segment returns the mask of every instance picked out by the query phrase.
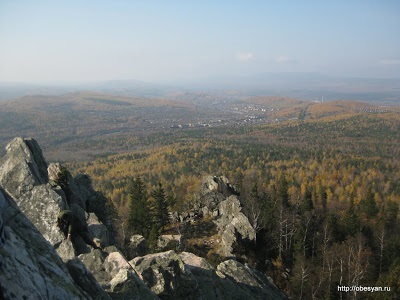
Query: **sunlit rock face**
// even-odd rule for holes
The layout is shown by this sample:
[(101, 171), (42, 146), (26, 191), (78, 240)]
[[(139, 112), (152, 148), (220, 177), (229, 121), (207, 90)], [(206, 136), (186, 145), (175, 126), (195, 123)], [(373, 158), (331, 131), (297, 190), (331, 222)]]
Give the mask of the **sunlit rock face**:
[(0, 283), (4, 299), (90, 299), (91, 297), (82, 290), (74, 281), (70, 275), (65, 265), (52, 246), (45, 239), (28, 218), (23, 214), (14, 201), (3, 189), (0, 189), (0, 197), (1, 217), (3, 221), (5, 237), (4, 245), (0, 248)]
[(55, 218), (60, 211), (67, 208), (67, 203), (62, 194), (60, 195), (49, 183), (47, 172), (47, 164), (44, 159), (40, 148), (34, 139), (28, 139), (16, 138), (6, 146), (7, 153), (0, 161), (0, 183), (5, 190), (11, 195), (21, 210), (52, 245), (60, 244), (64, 237), (55, 225)]

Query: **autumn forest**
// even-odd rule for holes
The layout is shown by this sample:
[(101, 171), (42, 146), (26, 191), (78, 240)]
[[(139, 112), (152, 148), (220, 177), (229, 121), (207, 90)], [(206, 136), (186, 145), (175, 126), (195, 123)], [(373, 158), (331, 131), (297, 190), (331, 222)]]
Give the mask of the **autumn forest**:
[[(105, 155), (89, 161), (66, 162), (72, 173), (84, 172), (90, 175), (96, 188), (103, 192), (113, 205), (118, 215), (119, 235), (133, 234), (128, 222), (132, 199), (132, 182), (139, 178), (143, 182), (149, 201), (154, 201), (154, 193), (162, 186), (170, 213), (190, 210), (195, 203), (201, 180), (204, 175), (226, 176), (238, 192), (246, 214), (257, 232), (256, 244), (246, 249), (237, 249), (238, 257), (272, 277), (276, 285), (292, 297), (298, 299), (337, 299), (349, 297), (391, 299), (389, 293), (349, 294), (339, 292), (337, 286), (377, 286), (388, 287), (400, 294), (400, 233), (399, 214), (400, 192), (400, 117), (397, 111), (381, 112), (355, 108), (354, 103), (343, 110), (343, 103), (339, 103), (341, 110), (332, 110), (333, 104), (317, 109), (308, 105), (291, 111), (287, 118), (274, 122), (244, 126), (213, 126), (205, 128), (167, 129), (140, 135), (126, 136), (122, 139), (110, 140), (111, 145), (141, 143), (140, 149), (119, 154)], [(159, 228), (159, 234), (175, 225), (170, 223), (166, 228)]]
[[(93, 92), (80, 92), (56, 96), (27, 96), (4, 102), (0, 107), (0, 142), (2, 150), (14, 136), (34, 137), (43, 148), (44, 155), (49, 162), (61, 162), (74, 175), (85, 173), (89, 175), (96, 190), (107, 205), (100, 209), (109, 212), (114, 222), (113, 236), (127, 257), (131, 258), (129, 238), (138, 233), (146, 238), (148, 246), (147, 253), (167, 250), (188, 251), (205, 258), (215, 267), (225, 258), (218, 255), (218, 234), (212, 217), (188, 221), (178, 221), (177, 215), (189, 215), (198, 205), (203, 178), (209, 175), (226, 177), (238, 195), (243, 211), (256, 233), (255, 242), (235, 245), (236, 259), (257, 269), (270, 277), (280, 290), (293, 299), (389, 299), (400, 294), (400, 222), (399, 218), (400, 188), (400, 111), (398, 106), (356, 101), (309, 101), (277, 96), (250, 96), (230, 91), (222, 93), (176, 93), (162, 99), (133, 97)], [(376, 287), (390, 287), (390, 293), (343, 292), (337, 288), (351, 286)], [(185, 235), (184, 241), (159, 249), (157, 242), (158, 235)]]

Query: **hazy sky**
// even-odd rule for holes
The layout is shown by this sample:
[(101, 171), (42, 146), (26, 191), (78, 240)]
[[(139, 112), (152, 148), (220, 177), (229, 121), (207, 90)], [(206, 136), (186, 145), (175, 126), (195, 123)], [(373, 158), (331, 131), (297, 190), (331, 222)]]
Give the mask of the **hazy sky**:
[(245, 75), (269, 72), (319, 72), (334, 75), (372, 77), (400, 77), (400, 0), (365, 0), (297, 1), (293, 0), (255, 1), (162, 1), (122, 1), (118, 0), (100, 1), (44, 1), (0, 0), (0, 81), (14, 82), (93, 81), (115, 79), (134, 79), (152, 82), (169, 82), (180, 80), (211, 78), (228, 75)]

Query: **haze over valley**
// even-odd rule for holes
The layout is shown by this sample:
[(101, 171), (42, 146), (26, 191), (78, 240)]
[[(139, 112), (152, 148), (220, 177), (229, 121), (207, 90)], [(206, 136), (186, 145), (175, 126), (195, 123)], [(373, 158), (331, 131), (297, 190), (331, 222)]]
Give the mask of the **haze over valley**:
[[(0, 106), (0, 119), (1, 135), (0, 140), (4, 149), (5, 144), (15, 136), (36, 136), (47, 154), (53, 159), (64, 161), (86, 158), (106, 153), (117, 153), (132, 150), (143, 146), (138, 138), (153, 134), (172, 133), (177, 130), (199, 130), (213, 132), (214, 128), (236, 129), (258, 125), (275, 124), (316, 120), (342, 115), (346, 117), (358, 115), (383, 116), (387, 115), (396, 116), (400, 110), (398, 106), (380, 105), (368, 102), (337, 100), (326, 100), (306, 101), (288, 97), (270, 96), (251, 96), (233, 91), (228, 92), (210, 93), (203, 92), (191, 93), (177, 93), (166, 98), (158, 98), (123, 96), (94, 92), (78, 92), (55, 96), (32, 95), (6, 101)], [(106, 141), (116, 139), (126, 141), (123, 147)]]

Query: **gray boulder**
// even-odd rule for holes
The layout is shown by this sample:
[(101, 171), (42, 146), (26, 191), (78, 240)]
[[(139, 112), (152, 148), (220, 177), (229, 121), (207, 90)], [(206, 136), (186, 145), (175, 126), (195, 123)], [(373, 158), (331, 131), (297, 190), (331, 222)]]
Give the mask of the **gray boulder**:
[(90, 177), (86, 174), (78, 174), (74, 179), (74, 183), (77, 190), (81, 196), (84, 200), (86, 202), (90, 201), (90, 200), (96, 193), (96, 192), (93, 188), (92, 183)]
[[(56, 219), (59, 212), (65, 209), (71, 209), (85, 224), (85, 206), (79, 195), (71, 197), (71, 195), (76, 195), (71, 188), (67, 190), (70, 192), (67, 196), (55, 183), (62, 167), (58, 164), (53, 164), (49, 166), (50, 180), (48, 176), (47, 165), (43, 157), (42, 152), (36, 141), (32, 139), (28, 139), (16, 138), (6, 146), (7, 153), (0, 161), (0, 181), (13, 197), (17, 205), (33, 224), (29, 225), (40, 232), (42, 236), (56, 248), (58, 252), (52, 251), (59, 254), (66, 266), (62, 264), (64, 271), (69, 272), (74, 276), (68, 278), (70, 279), (77, 280), (77, 287), (86, 297), (90, 297), (83, 291), (89, 286), (93, 288), (85, 291), (96, 298), (105, 299), (109, 296), (100, 287), (94, 278), (82, 263), (78, 263), (75, 258), (76, 252), (70, 241), (67, 241), (59, 229), (56, 224)], [(83, 241), (80, 241), (78, 249), (82, 248), (89, 249)], [(73, 181), (68, 171), (69, 180)], [(72, 201), (68, 205), (67, 198)], [(80, 289), (81, 285), (84, 289)], [(53, 185), (49, 183), (51, 181)]]
[(164, 299), (201, 299), (202, 297), (201, 292), (198, 287), (197, 281), (189, 269), (185, 265), (180, 257), (173, 250), (165, 252), (152, 254), (135, 258), (129, 262), (143, 281), (155, 294)]
[(74, 259), (76, 255), (76, 252), (72, 243), (70, 240), (65, 239), (59, 244), (56, 250), (61, 259), (65, 262), (64, 263), (68, 262), (70, 260)]
[(90, 213), (87, 221), (88, 225), (89, 233), (90, 231), (91, 236), (97, 240), (103, 248), (109, 246), (110, 244), (110, 238), (108, 228), (98, 220), (97, 216), (93, 213)]
[(211, 192), (216, 192), (221, 194), (225, 197), (228, 197), (233, 194), (236, 195), (238, 194), (234, 187), (230, 184), (228, 179), (224, 176), (205, 176), (202, 181), (201, 188), (201, 192), (204, 196), (205, 195)]
[(70, 274), (73, 279), (79, 286), (83, 290), (94, 299), (111, 299), (111, 298), (98, 283), (93, 275), (86, 267), (80, 259), (75, 257), (66, 262), (67, 268)]
[[(241, 245), (250, 246), (255, 242), (256, 237), (256, 233), (248, 218), (242, 211), (242, 207), (235, 190), (226, 177), (206, 176), (202, 179), (201, 189), (193, 210), (179, 214), (180, 222), (188, 221), (196, 222), (196, 216), (210, 217), (217, 226), (217, 230), (221, 241), (220, 246), (216, 251), (218, 255), (226, 258), (230, 258), (234, 257), (238, 254), (235, 250), (240, 248)], [(164, 237), (163, 240), (159, 240), (159, 247), (167, 245), (168, 242)], [(191, 234), (190, 230), (184, 234), (186, 239), (190, 238)]]
[(157, 240), (157, 248), (162, 250), (163, 251), (175, 249), (178, 249), (182, 243), (182, 236), (181, 234), (177, 234), (173, 235), (169, 234), (170, 235), (160, 235)]
[(196, 256), (192, 253), (187, 252), (183, 252), (178, 255), (193, 275), (196, 281), (201, 297), (198, 299), (230, 299), (226, 296), (229, 290), (232, 291), (236, 290), (235, 284), (228, 285), (216, 274), (215, 270), (204, 258)]
[(127, 269), (121, 269), (113, 278), (110, 283), (109, 293), (113, 299), (127, 299), (138, 300), (145, 299), (143, 300), (152, 299), (159, 299), (155, 294), (151, 292), (148, 288), (138, 277), (133, 270)]
[(76, 252), (70, 240), (64, 240), (57, 249), (57, 252), (64, 262), (71, 276), (76, 283), (87, 293), (96, 299), (111, 299), (102, 287), (101, 287), (92, 273), (78, 257), (76, 257)]
[(243, 241), (251, 242), (255, 241), (256, 235), (255, 230), (248, 219), (241, 211), (242, 207), (237, 197), (232, 195), (225, 200), (219, 203), (219, 218), (215, 221), (217, 225), (219, 234), (221, 237), (221, 255), (226, 257), (230, 257), (234, 256), (234, 251), (233, 247), (235, 243), (240, 243)]
[[(120, 252), (115, 251), (110, 253), (96, 249), (89, 253), (79, 255), (79, 258), (83, 263), (91, 272), (101, 287), (105, 289), (108, 294), (114, 299), (156, 299), (155, 295), (139, 278), (129, 263)], [(111, 249), (113, 247), (107, 247)]]
[(115, 299), (120, 299), (123, 295), (123, 299), (157, 299), (156, 295), (150, 291), (148, 287), (140, 279), (132, 267), (129, 263), (123, 256), (120, 252), (111, 252), (106, 258), (103, 265), (106, 272), (110, 275), (112, 279), (109, 283), (108, 290), (109, 294)]
[(0, 183), (7, 192), (15, 198), (17, 198), (32, 190), (34, 186), (44, 184), (48, 182), (47, 169), (47, 165), (43, 157), (42, 151), (34, 139), (28, 139), (16, 138), (6, 146), (6, 155), (0, 159)]
[(227, 260), (218, 265), (217, 270), (217, 274), (221, 279), (224, 284), (228, 287), (233, 283), (236, 288), (232, 289), (226, 289), (225, 297), (232, 299), (269, 299), (273, 300), (278, 299), (288, 299), (275, 285), (271, 284), (268, 278), (264, 274), (238, 262), (233, 260)]
[(185, 252), (178, 254), (173, 251), (162, 252), (135, 258), (130, 263), (143, 281), (154, 292), (162, 299), (267, 299), (287, 299), (274, 285), (270, 283), (266, 276), (238, 262), (231, 260), (222, 263), (215, 269), (203, 258), (197, 256), (191, 253)]
[(63, 235), (56, 224), (56, 218), (59, 212), (67, 208), (67, 205), (59, 194), (56, 193), (49, 184), (41, 184), (43, 185), (36, 186), (30, 191), (20, 196), (16, 201), (19, 207), (49, 242), (54, 246), (64, 239)]
[(190, 270), (194, 270), (194, 268), (199, 268), (207, 270), (213, 270), (213, 267), (208, 263), (206, 259), (189, 252), (182, 252), (178, 254), (181, 259), (184, 263)]
[(47, 165), (43, 157), (42, 152), (36, 141), (32, 139), (16, 138), (6, 146), (7, 153), (0, 161), (0, 183), (4, 188), (14, 199), (20, 208), (43, 235), (51, 244), (55, 245), (60, 243), (64, 238), (56, 225), (56, 217), (60, 211), (68, 207), (63, 197), (54, 190), (48, 182), (47, 169)]
[(132, 268), (129, 263), (120, 252), (113, 252), (108, 255), (104, 261), (104, 268), (107, 273), (112, 277), (116, 276), (118, 272), (122, 269), (132, 269)]
[(238, 262), (233, 260), (229, 260), (219, 264), (216, 270), (203, 258), (197, 256), (191, 253), (182, 252), (179, 256), (192, 273), (197, 280), (198, 286), (204, 299), (286, 299), (286, 296), (282, 294), (276, 286), (271, 283), (265, 275)]
[(201, 192), (202, 194), (206, 194), (213, 191), (217, 192), (218, 190), (218, 183), (213, 179), (216, 177), (209, 175), (203, 177), (201, 185)]
[(14, 201), (7, 195), (3, 189), (0, 189), (0, 197), (1, 217), (3, 221), (5, 236), (5, 241), (4, 245), (0, 250), (0, 284), (2, 288), (5, 299), (91, 299), (91, 297), (86, 293), (75, 283), (61, 259), (57, 254), (53, 247), (45, 240), (41, 234), (29, 220), (20, 210)]
[(236, 193), (233, 187), (229, 183), (228, 179), (225, 177), (205, 176), (202, 181), (199, 198), (198, 198), (201, 215), (205, 216), (218, 217), (219, 215), (218, 209), (220, 202), (224, 201), (227, 197), (231, 195)]
[(81, 254), (78, 256), (79, 258), (84, 264), (88, 270), (90, 270), (93, 275), (101, 286), (106, 289), (109, 285), (109, 281), (112, 279), (110, 274), (107, 273), (103, 265), (105, 258), (107, 254), (101, 251), (101, 250), (96, 249), (88, 253)]
[[(66, 168), (58, 163), (47, 165), (43, 157), (42, 152), (36, 141), (32, 139), (28, 139), (16, 138), (6, 146), (7, 153), (0, 161), (0, 183), (13, 197), (21, 209), (49, 242), (56, 247), (64, 240), (64, 236), (56, 225), (56, 218), (60, 211), (67, 209), (71, 209), (84, 225), (86, 223), (86, 202), (90, 200), (84, 197), (90, 197), (94, 192), (89, 179), (85, 176), (78, 176), (77, 182)], [(108, 229), (94, 217), (92, 217), (91, 232), (100, 242), (104, 246), (109, 245), (109, 238)], [(79, 253), (85, 252), (89, 249), (84, 242), (77, 238), (76, 247)], [(58, 184), (62, 184), (61, 188)]]
[(143, 256), (147, 253), (148, 249), (146, 239), (141, 235), (132, 235), (129, 241), (129, 245), (127, 250), (127, 254), (128, 258), (133, 258), (139, 256)]

